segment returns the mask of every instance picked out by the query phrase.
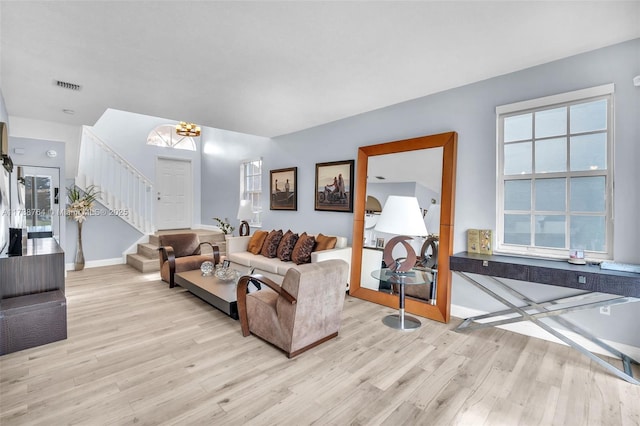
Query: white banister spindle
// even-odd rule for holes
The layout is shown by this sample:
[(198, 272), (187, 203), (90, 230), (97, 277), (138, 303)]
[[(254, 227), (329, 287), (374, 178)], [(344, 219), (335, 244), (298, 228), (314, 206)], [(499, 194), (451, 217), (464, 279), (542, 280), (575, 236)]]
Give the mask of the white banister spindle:
[(108, 209), (143, 233), (154, 233), (154, 205), (151, 199), (153, 192), (153, 183), (123, 158), (97, 137), (89, 128), (84, 126), (79, 156), (78, 175), (75, 184), (84, 190), (91, 185), (95, 185), (101, 192), (100, 202)]

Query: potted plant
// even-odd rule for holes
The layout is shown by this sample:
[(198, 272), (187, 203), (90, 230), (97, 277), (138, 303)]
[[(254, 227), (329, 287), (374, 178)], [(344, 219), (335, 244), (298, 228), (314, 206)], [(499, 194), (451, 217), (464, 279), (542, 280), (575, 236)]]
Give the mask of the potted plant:
[(228, 217), (223, 220), (217, 217), (212, 218), (219, 224), (217, 225), (225, 235), (231, 235), (235, 228), (228, 221)]
[(95, 185), (90, 185), (85, 191), (81, 191), (78, 187), (74, 186), (67, 188), (67, 194), (69, 201), (66, 211), (67, 215), (77, 222), (78, 226), (78, 238), (74, 263), (74, 269), (77, 271), (84, 269), (85, 264), (82, 243), (82, 224), (90, 214), (94, 202), (100, 194), (100, 192)]

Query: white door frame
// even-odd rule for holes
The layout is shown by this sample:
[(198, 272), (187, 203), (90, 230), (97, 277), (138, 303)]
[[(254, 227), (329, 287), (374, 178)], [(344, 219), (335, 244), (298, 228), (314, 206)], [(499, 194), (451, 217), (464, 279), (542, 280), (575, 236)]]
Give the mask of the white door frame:
[[(156, 200), (155, 204), (156, 218), (156, 229), (191, 229), (193, 222), (193, 163), (191, 159), (186, 159), (156, 156), (155, 173), (155, 194)], [(161, 204), (162, 193), (161, 182), (161, 162), (171, 162), (184, 164), (188, 166), (187, 177), (184, 181), (184, 185), (182, 189), (184, 194), (185, 206), (185, 221), (181, 225), (166, 227), (161, 221)]]
[[(60, 212), (65, 209), (65, 199), (62, 197), (63, 193), (60, 186), (60, 167), (37, 166), (21, 165), (15, 167), (21, 167), (25, 176), (49, 177), (51, 181), (50, 196), (51, 220), (51, 231), (53, 236), (59, 240), (61, 231), (61, 216)], [(55, 205), (55, 201), (59, 202)], [(54, 192), (57, 190), (57, 194)]]

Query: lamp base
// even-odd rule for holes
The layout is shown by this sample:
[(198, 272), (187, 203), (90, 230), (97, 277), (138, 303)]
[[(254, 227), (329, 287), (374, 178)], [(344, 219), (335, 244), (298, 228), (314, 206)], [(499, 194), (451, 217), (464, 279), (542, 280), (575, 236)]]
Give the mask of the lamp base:
[(250, 233), (250, 228), (248, 222), (243, 220), (240, 225), (239, 230), (239, 236), (248, 236)]
[(396, 314), (392, 314), (387, 316), (383, 318), (382, 322), (389, 327), (396, 329), (410, 331), (417, 329), (421, 326), (421, 322), (417, 319), (413, 317), (409, 316)]

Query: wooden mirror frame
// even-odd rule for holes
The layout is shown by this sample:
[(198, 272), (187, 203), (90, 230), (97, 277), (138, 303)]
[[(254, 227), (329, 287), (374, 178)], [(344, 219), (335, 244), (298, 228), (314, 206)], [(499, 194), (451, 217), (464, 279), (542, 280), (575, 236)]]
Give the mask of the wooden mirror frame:
[(374, 156), (440, 147), (443, 147), (441, 200), (441, 211), (439, 237), (439, 248), (436, 305), (407, 297), (405, 304), (405, 310), (410, 313), (445, 323), (450, 321), (451, 284), (451, 273), (449, 265), (449, 258), (453, 253), (454, 211), (457, 149), (457, 132), (449, 132), (440, 134), (420, 137), (368, 146), (359, 147), (358, 152), (352, 247), (352, 259), (349, 295), (397, 309), (399, 296), (360, 287), (364, 233), (365, 207), (367, 192), (368, 158)]

